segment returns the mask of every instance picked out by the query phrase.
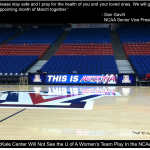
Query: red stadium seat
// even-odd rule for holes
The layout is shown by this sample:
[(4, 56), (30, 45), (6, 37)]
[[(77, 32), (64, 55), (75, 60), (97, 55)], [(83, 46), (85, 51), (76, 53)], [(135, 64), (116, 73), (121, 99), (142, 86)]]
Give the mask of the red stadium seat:
[(150, 73), (147, 73), (146, 76), (146, 78), (141, 79), (147, 81), (148, 85), (150, 81)]

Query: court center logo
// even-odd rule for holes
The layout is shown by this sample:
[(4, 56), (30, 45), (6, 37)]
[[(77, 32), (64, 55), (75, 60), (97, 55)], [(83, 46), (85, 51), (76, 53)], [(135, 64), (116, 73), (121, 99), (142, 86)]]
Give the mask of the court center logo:
[(35, 75), (35, 79), (34, 77), (33, 82), (42, 82), (40, 78), (40, 75)]
[(129, 75), (124, 75), (123, 78), (122, 83), (131, 83), (131, 80), (129, 79)]
[(6, 91), (0, 92), (0, 108), (23, 108), (42, 109), (60, 109), (87, 110), (92, 110), (94, 102), (93, 100), (104, 97), (105, 96), (122, 96), (119, 92), (111, 93), (113, 94), (108, 93), (108, 94), (103, 92), (94, 94), (92, 93), (87, 93), (85, 94), (81, 92), (77, 93), (66, 92), (62, 89), (61, 91), (56, 94), (56, 92), (44, 91), (37, 91), (39, 92), (33, 91)]

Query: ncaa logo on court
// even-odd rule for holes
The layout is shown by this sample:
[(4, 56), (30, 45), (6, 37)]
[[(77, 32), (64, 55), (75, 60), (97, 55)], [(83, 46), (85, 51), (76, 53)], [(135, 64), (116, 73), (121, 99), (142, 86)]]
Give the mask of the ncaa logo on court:
[(42, 82), (40, 78), (40, 75), (35, 75), (35, 79), (34, 77), (33, 82)]
[(116, 92), (111, 94), (107, 94), (104, 92), (99, 93), (95, 94), (91, 93), (87, 93), (85, 94), (81, 92), (72, 94), (73, 93), (68, 92), (64, 93), (63, 90), (59, 93), (55, 94), (57, 93), (46, 91), (39, 91), (38, 89), (38, 92), (32, 91), (6, 91), (0, 92), (0, 108), (22, 108), (41, 109), (61, 109), (80, 110), (92, 110), (95, 98), (96, 99), (101, 98), (105, 96), (123, 96), (118, 92)]
[(122, 83), (131, 83), (131, 80), (129, 79), (129, 75), (124, 75), (123, 78)]

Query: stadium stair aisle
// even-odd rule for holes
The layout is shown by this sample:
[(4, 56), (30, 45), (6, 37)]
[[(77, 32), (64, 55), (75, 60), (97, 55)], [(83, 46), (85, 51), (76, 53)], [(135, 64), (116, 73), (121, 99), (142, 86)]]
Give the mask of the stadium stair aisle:
[(114, 51), (114, 55), (116, 60), (127, 60), (126, 56), (123, 49), (122, 43), (120, 41), (119, 36), (116, 30), (110, 30), (110, 35), (112, 43), (113, 51)]
[(26, 73), (31, 72), (32, 73), (36, 73), (38, 69), (39, 71), (40, 69), (47, 61), (48, 60), (40, 60), (34, 64), (30, 69), (29, 67), (29, 71), (28, 69)]
[(2, 43), (10, 38), (15, 35), (19, 32), (20, 32), (20, 29), (15, 29), (9, 28), (11, 29), (3, 28), (5, 29), (1, 28), (0, 31), (0, 43)]
[(58, 49), (64, 39), (68, 36), (69, 32), (70, 31), (64, 31), (59, 37), (57, 40), (49, 50), (48, 48), (48, 50), (44, 56), (43, 56), (41, 60), (49, 60), (55, 53)]
[(131, 65), (130, 64), (128, 60), (116, 60), (117, 66), (120, 74), (121, 73), (134, 73), (134, 70), (133, 70)]
[(11, 37), (2, 43), (3, 44), (5, 44), (10, 43), (8, 42), (14, 39), (20, 35), (24, 33), (24, 31), (20, 31), (20, 32)]

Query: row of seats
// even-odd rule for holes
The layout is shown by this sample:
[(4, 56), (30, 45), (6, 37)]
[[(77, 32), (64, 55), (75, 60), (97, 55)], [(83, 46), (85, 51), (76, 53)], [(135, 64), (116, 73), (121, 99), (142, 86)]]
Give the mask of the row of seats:
[(20, 78), (23, 77), (28, 77), (28, 73), (19, 73), (21, 74), (17, 73), (0, 73), (0, 84), (19, 84), (20, 82)]
[(103, 43), (95, 44), (91, 43), (83, 44), (79, 43), (81, 44), (72, 44), (74, 43), (70, 44), (63, 44), (63, 43), (59, 46), (61, 47), (65, 47), (69, 46), (70, 47), (71, 46), (76, 47), (80, 46), (79, 47), (83, 45), (85, 45), (83, 46), (87, 48), (90, 47), (96, 47), (94, 46), (99, 47), (112, 47), (112, 44), (111, 43), (107, 44), (101, 44)]
[(7, 44), (10, 45), (18, 45), (26, 43), (29, 45), (43, 44), (41, 45), (45, 44), (48, 44), (53, 45), (53, 43), (57, 40), (17, 40), (13, 41), (14, 40), (10, 41), (11, 42)]
[(42, 43), (40, 44), (46, 43), (44, 44), (49, 44), (53, 45), (54, 43), (58, 38), (63, 31), (63, 29), (30, 29), (26, 31), (14, 39), (8, 42), (10, 43), (14, 43), (12, 44), (17, 43), (21, 44), (26, 43), (34, 44), (38, 43), (36, 44)]
[(140, 48), (138, 47), (143, 48), (147, 48), (147, 46), (150, 46), (150, 42), (146, 42), (148, 43), (123, 43), (123, 46), (126, 47), (131, 48), (129, 47), (135, 48), (133, 47), (138, 48)]
[(126, 44), (145, 44), (149, 43), (148, 39), (147, 41), (124, 41), (121, 43)]
[(76, 29), (72, 29), (69, 33), (69, 34), (65, 40), (64, 39), (63, 44), (84, 44), (91, 43), (95, 44), (104, 43), (102, 42), (106, 43), (110, 43), (111, 41), (110, 35), (109, 32), (109, 28), (80, 28)]
[(85, 51), (81, 52), (83, 51), (77, 52), (79, 51), (71, 52), (73, 51), (69, 52), (64, 51), (62, 52), (58, 53), (60, 52), (55, 53), (55, 55), (114, 55), (114, 53), (112, 52), (102, 51), (104, 52), (93, 52), (95, 51), (87, 52), (89, 51), (83, 52)]
[(76, 71), (78, 73), (111, 73), (119, 73), (118, 70), (115, 60), (114, 55), (95, 55), (77, 56), (67, 56), (69, 55), (64, 56), (60, 56), (54, 55), (56, 56), (52, 56), (46, 64), (40, 69), (42, 72), (55, 73), (71, 73), (74, 71)]
[(77, 44), (77, 45), (80, 44), (88, 44), (86, 45), (93, 44), (110, 44), (111, 43), (110, 39), (109, 41), (102, 41), (98, 40), (100, 41), (96, 41), (86, 40), (88, 41), (82, 40), (77, 40), (77, 42), (67, 41), (68, 42), (63, 41), (62, 44), (66, 44), (66, 45), (70, 44), (68, 45), (72, 44), (70, 45)]
[(0, 49), (1, 48), (12, 48), (10, 49), (16, 48), (14, 49), (19, 48), (24, 48), (28, 49), (32, 48), (33, 49), (44, 48), (48, 48), (51, 46), (49, 44), (45, 45), (37, 45), (39, 44), (35, 45), (29, 45), (23, 44), (25, 45), (1, 45)]
[(0, 76), (0, 84), (19, 84), (20, 82), (20, 77), (18, 76), (13, 76), (9, 75), (11, 76)]
[(26, 43), (7, 43), (7, 45), (50, 45), (48, 44), (52, 45), (52, 44), (48, 42), (48, 43), (41, 42), (41, 43), (36, 42), (34, 43), (28, 43), (24, 42)]
[(73, 48), (71, 49), (76, 48), (89, 49), (95, 49), (100, 48), (98, 49), (107, 48), (112, 48), (112, 45), (110, 44), (61, 44), (59, 48), (60, 49), (69, 48)]
[(37, 56), (37, 54), (40, 60), (42, 58), (44, 54), (42, 53), (37, 53), (35, 54), (34, 52), (30, 53), (29, 51), (29, 53), (23, 52), (18, 53), (14, 52), (15, 53), (11, 53), (7, 52), (9, 53), (3, 52), (5, 53), (0, 53), (0, 55), (4, 56), (7, 55), (7, 56), (14, 55), (22, 56), (23, 55), (27, 55), (25, 56), (32, 55), (30, 56), (34, 55)]
[(27, 71), (33, 64), (39, 60), (38, 56), (37, 55), (35, 56), (14, 56), (16, 55), (12, 56), (4, 56), (0, 55), (0, 73), (21, 73)]

